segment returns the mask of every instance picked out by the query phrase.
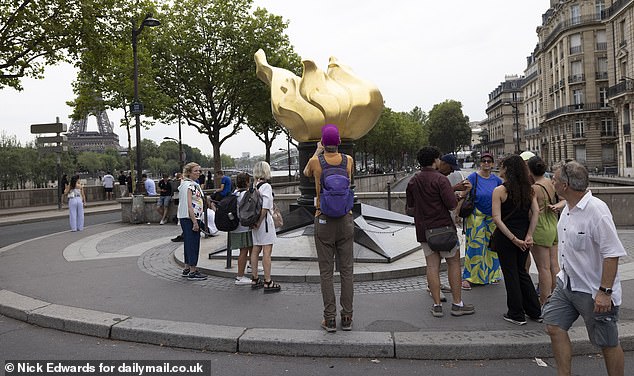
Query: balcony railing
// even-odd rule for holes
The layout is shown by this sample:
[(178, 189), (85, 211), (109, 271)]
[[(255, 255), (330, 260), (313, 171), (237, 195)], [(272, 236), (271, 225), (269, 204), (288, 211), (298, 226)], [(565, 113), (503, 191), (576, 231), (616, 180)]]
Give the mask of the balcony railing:
[(617, 84), (608, 88), (608, 97), (614, 97), (621, 94), (634, 91), (634, 80), (628, 79), (624, 79)]
[(571, 55), (576, 54), (582, 53), (582, 46), (573, 46), (571, 47), (570, 48), (570, 53)]
[(573, 138), (577, 139), (581, 138), (585, 138), (585, 132), (574, 132), (573, 134)]
[(568, 77), (568, 82), (571, 83), (577, 83), (584, 82), (585, 80), (585, 74), (575, 74)]
[(609, 7), (601, 11), (601, 19), (604, 20), (608, 19), (618, 12), (632, 1), (633, 0), (617, 0), (613, 2), (613, 4)]
[(595, 79), (598, 80), (607, 80), (608, 78), (608, 72), (595, 72)]
[(563, 106), (552, 111), (546, 114), (546, 120), (549, 120), (555, 117), (566, 114), (573, 113), (588, 111), (607, 110), (612, 111), (611, 107), (605, 105), (600, 103), (581, 103), (571, 105)]
[(573, 19), (569, 19), (558, 24), (553, 29), (545, 40), (543, 44), (544, 46), (548, 46), (552, 42), (554, 41), (555, 37), (559, 35), (559, 33), (564, 31), (570, 28), (573, 28), (588, 24), (598, 23), (601, 22), (601, 14), (596, 14), (594, 15), (588, 15), (577, 17)]
[(607, 42), (597, 42), (595, 47), (596, 51), (606, 51), (607, 49)]
[(631, 126), (629, 122), (623, 124), (623, 131), (624, 135), (629, 135), (631, 131)]
[(615, 129), (603, 129), (601, 132), (601, 137), (616, 137), (616, 132), (613, 130)]

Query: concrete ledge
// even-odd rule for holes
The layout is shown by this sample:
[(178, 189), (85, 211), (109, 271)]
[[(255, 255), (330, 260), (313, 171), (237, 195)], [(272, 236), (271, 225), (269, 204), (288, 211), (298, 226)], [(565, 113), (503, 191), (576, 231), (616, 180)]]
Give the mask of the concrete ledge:
[(39, 300), (15, 293), (8, 290), (0, 290), (0, 315), (2, 315), (26, 322), (28, 319), (29, 312), (48, 306), (50, 303)]
[(115, 324), (128, 318), (128, 316), (85, 309), (54, 304), (51, 304), (47, 306), (33, 311), (29, 313), (27, 322), (39, 326), (88, 335), (105, 338), (109, 338), (111, 327)]
[(238, 352), (238, 338), (245, 332), (246, 328), (212, 325), (187, 322), (181, 322), (140, 318), (131, 318), (112, 326), (111, 339), (154, 344), (168, 346), (210, 351), (233, 352)]
[(379, 357), (383, 358), (394, 357), (394, 345), (391, 333), (387, 332), (362, 332), (358, 331), (330, 333), (320, 330), (261, 329), (249, 329), (239, 340), (239, 353), (255, 353), (276, 355), (295, 356), (342, 357)]

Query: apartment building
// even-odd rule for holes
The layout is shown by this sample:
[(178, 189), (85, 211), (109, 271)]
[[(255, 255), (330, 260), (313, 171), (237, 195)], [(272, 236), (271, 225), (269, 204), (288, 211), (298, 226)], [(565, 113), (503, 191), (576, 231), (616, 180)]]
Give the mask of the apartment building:
[(525, 128), (525, 118), (522, 91), (524, 78), (516, 75), (507, 75), (504, 81), (494, 90), (489, 95), (486, 111), (487, 117), (481, 124), (484, 133), (482, 149), (491, 153), (498, 158), (524, 150), (521, 139)]
[(634, 48), (634, 0), (621, 0), (619, 1), (608, 1), (608, 7), (602, 11), (602, 18), (606, 25), (607, 47), (609, 52), (608, 59), (608, 73), (610, 85), (608, 92), (608, 103), (613, 108), (616, 115), (616, 120), (612, 127), (604, 131), (612, 131), (617, 136), (618, 152), (616, 156), (618, 163), (618, 176), (634, 176), (632, 165), (632, 137), (631, 133), (632, 111), (634, 99), (634, 63), (634, 56), (629, 57), (629, 49)]
[(537, 155), (541, 155), (541, 144), (542, 140), (540, 134), (540, 121), (542, 102), (543, 98), (541, 80), (541, 71), (539, 62), (535, 57), (535, 51), (527, 59), (527, 68), (524, 73), (525, 77), (522, 86), (524, 102), (523, 101), (524, 111), (524, 122), (525, 124), (523, 150), (531, 151)]
[[(614, 130), (615, 114), (608, 102), (608, 90), (609, 86), (608, 73), (608, 36), (606, 23), (602, 19), (602, 13), (605, 7), (605, 0), (551, 0), (551, 7), (542, 17), (542, 25), (537, 28), (539, 42), (527, 69), (535, 69), (539, 72), (540, 94), (542, 99), (537, 101), (539, 116), (539, 132), (541, 157), (552, 167), (565, 159), (574, 159), (582, 163), (592, 171), (603, 171), (617, 167), (617, 135)], [(537, 68), (533, 68), (531, 64), (536, 64)]]

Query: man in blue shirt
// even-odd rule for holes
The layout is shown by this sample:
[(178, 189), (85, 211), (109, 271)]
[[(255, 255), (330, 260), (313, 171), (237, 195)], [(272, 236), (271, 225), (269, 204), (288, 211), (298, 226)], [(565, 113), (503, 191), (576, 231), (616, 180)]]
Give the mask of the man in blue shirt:
[(156, 186), (153, 180), (148, 178), (146, 174), (142, 174), (142, 179), (144, 183), (145, 189), (148, 196), (156, 196), (157, 194), (156, 190)]
[(213, 199), (216, 201), (220, 201), (230, 193), (232, 188), (231, 181), (230, 177), (224, 175), (224, 172), (221, 170), (219, 170), (214, 173), (221, 177), (220, 186), (219, 188), (214, 190)]

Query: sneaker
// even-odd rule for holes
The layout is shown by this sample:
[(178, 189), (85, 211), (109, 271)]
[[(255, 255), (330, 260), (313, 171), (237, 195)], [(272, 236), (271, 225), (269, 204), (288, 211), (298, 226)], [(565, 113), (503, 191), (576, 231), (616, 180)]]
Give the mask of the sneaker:
[[(250, 264), (248, 264), (247, 267), (247, 274), (251, 274), (252, 272), (252, 268)], [(262, 272), (264, 271), (263, 266), (259, 265), (258, 266), (258, 272)]]
[(441, 305), (440, 306), (432, 305), (431, 312), (434, 317), (438, 317), (439, 318), (444, 316), (443, 309)]
[(163, 218), (159, 223), (160, 225), (164, 225), (166, 222)]
[(190, 273), (190, 269), (188, 268), (186, 268), (182, 270), (181, 276), (184, 277), (188, 277), (189, 273)]
[(532, 317), (527, 315), (530, 320), (538, 323), (543, 323), (543, 318), (539, 316), (537, 317)]
[(451, 315), (454, 316), (470, 315), (475, 313), (475, 307), (471, 304), (464, 304), (463, 302), (463, 306), (459, 306), (455, 304), (452, 304), (451, 311)]
[(527, 323), (525, 319), (520, 321), (521, 320), (516, 320), (510, 317), (506, 314), (504, 314), (503, 317), (504, 320), (508, 322), (512, 323), (519, 326), (524, 325)]
[(202, 274), (198, 271), (194, 271), (196, 272), (190, 272), (187, 277), (188, 279), (193, 280), (206, 280), (207, 278), (207, 276)]
[(441, 283), (440, 287), (441, 291), (442, 292), (447, 293), (451, 293), (452, 291), (450, 286), (445, 285)]
[(250, 285), (251, 283), (251, 279), (245, 276), (240, 277), (236, 276), (235, 279), (235, 285)]
[(333, 319), (326, 319), (322, 320), (321, 325), (321, 327), (325, 330), (330, 333), (332, 333), (336, 332), (336, 321), (333, 317)]
[(352, 321), (353, 321), (351, 316), (342, 316), (341, 319), (341, 327), (343, 331), (351, 331), (352, 329)]
[[(446, 297), (441, 288), (440, 295), (440, 301), (443, 302), (447, 302), (447, 301)], [(430, 290), (428, 286), (427, 290), (430, 296), (432, 296), (431, 290)]]
[(180, 235), (176, 236), (177, 237), (171, 239), (172, 242), (183, 242), (184, 240), (183, 236), (181, 235)]

